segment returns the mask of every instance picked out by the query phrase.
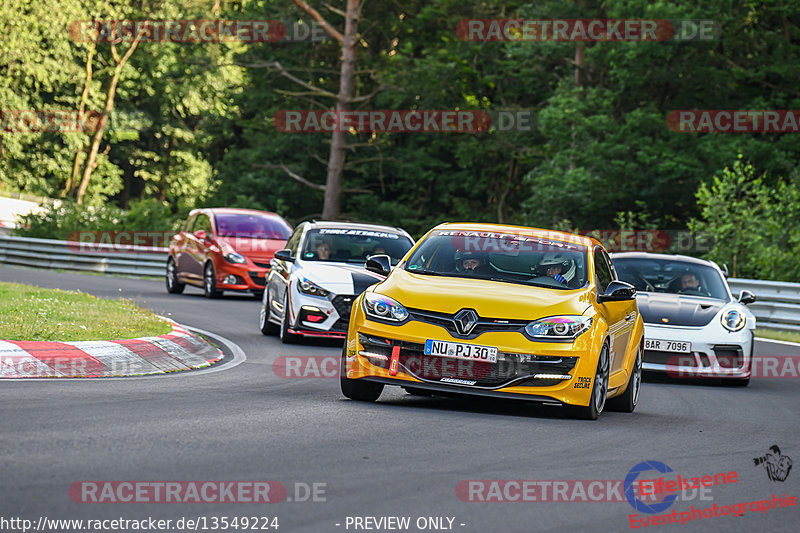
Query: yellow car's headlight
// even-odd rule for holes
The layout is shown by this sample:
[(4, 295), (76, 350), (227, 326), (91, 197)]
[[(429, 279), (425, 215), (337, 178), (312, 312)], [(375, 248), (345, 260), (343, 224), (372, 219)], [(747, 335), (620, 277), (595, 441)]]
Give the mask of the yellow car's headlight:
[(566, 315), (549, 317), (537, 320), (530, 323), (524, 328), (529, 336), (535, 339), (552, 340), (572, 340), (590, 329), (592, 322), (592, 317)]
[(369, 318), (397, 323), (405, 321), (408, 317), (408, 312), (405, 307), (395, 300), (384, 295), (368, 292), (364, 294), (363, 303), (364, 311)]

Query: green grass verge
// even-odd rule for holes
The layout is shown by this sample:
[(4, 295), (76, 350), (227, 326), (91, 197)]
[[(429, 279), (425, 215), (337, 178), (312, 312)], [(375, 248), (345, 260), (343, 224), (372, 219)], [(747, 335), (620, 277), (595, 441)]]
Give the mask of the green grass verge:
[(755, 336), (758, 337), (769, 339), (800, 343), (800, 332), (795, 332), (781, 331), (762, 328), (756, 328)]
[(45, 289), (22, 284), (0, 282), (0, 340), (50, 341), (116, 340), (165, 334), (171, 332), (171, 325), (150, 312), (125, 299), (99, 299), (90, 294), (56, 289)]

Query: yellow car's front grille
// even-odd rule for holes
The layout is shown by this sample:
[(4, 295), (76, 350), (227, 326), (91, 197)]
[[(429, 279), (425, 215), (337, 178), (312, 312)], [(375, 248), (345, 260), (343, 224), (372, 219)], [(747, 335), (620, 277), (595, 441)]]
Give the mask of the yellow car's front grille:
[(396, 346), (400, 346), (399, 359), (400, 369), (418, 379), (431, 382), (456, 384), (487, 388), (499, 388), (512, 385), (539, 387), (555, 385), (566, 379), (570, 379), (569, 372), (574, 368), (578, 357), (539, 356), (530, 354), (522, 354), (499, 352), (496, 363), (424, 355), (424, 344), (359, 334), (359, 340), (364, 349), (360, 354), (368, 359), (372, 365), (385, 369), (389, 367), (392, 350)]

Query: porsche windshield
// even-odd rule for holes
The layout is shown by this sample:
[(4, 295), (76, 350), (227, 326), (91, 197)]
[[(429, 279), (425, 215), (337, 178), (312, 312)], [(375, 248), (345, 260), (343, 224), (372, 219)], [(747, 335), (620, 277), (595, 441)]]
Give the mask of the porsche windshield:
[(383, 254), (389, 255), (392, 264), (396, 264), (412, 246), (410, 239), (403, 235), (375, 230), (363, 229), (323, 228), (311, 230), (307, 233), (301, 259), (308, 261), (324, 261), (358, 263), (364, 263), (369, 256)]
[(724, 300), (730, 299), (724, 280), (718, 271), (710, 266), (688, 261), (664, 259), (614, 257), (613, 262), (620, 279), (633, 285), (638, 291), (670, 293), (709, 297)]
[(450, 231), (433, 232), (417, 248), (405, 264), (405, 270), (420, 274), (475, 278), (561, 289), (571, 289), (583, 287), (587, 281), (587, 248), (580, 244), (568, 243), (524, 235), (497, 233)]

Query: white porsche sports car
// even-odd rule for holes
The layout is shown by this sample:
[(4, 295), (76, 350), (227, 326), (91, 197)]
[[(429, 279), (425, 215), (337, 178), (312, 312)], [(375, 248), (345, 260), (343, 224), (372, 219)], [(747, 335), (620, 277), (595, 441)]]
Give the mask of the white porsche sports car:
[(750, 381), (756, 317), (744, 306), (755, 301), (755, 297), (750, 291), (742, 291), (737, 300), (733, 297), (725, 279), (726, 275), (715, 263), (687, 256), (632, 252), (611, 254), (613, 263), (620, 279), (633, 285), (637, 291), (637, 304), (645, 325), (645, 342), (643, 369), (647, 371), (667, 372), (671, 377), (696, 378), (709, 377), (724, 378), (733, 384), (746, 386)]
[(383, 280), (384, 276), (365, 270), (364, 266), (367, 258), (374, 255), (388, 255), (392, 266), (396, 264), (414, 244), (412, 238), (402, 229), (376, 225), (333, 222), (304, 222), (298, 226), (287, 242), (285, 249), (275, 252), (262, 300), (260, 315), (260, 330), (265, 335), (278, 333), (284, 343), (292, 342), (301, 336), (336, 338), (346, 338), (352, 304), (356, 297), (370, 286)]

